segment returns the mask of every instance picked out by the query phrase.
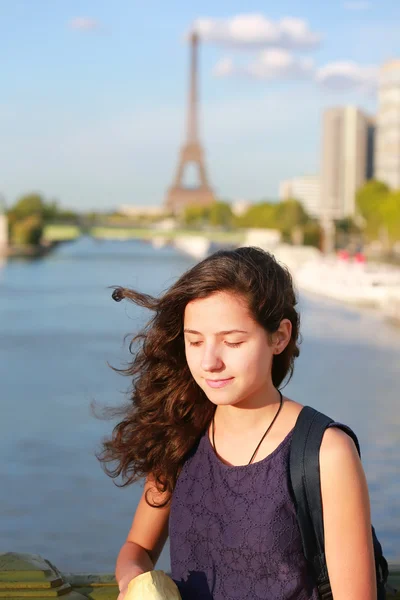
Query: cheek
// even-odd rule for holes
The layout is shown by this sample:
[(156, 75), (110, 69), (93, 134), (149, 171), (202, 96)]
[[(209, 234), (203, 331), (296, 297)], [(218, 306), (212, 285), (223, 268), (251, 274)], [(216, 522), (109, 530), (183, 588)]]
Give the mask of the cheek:
[(248, 379), (264, 379), (266, 378), (271, 367), (271, 351), (263, 346), (261, 347), (255, 347), (250, 349), (236, 360), (237, 369)]
[(227, 349), (221, 357), (226, 369), (229, 373), (231, 375), (242, 378), (246, 378), (250, 372), (253, 373), (257, 368), (257, 360), (252, 350), (247, 348), (245, 349)]
[(247, 356), (243, 358), (240, 362), (238, 366), (245, 377), (249, 377), (253, 378), (257, 373), (261, 371), (262, 367), (262, 362), (257, 355), (255, 356)]

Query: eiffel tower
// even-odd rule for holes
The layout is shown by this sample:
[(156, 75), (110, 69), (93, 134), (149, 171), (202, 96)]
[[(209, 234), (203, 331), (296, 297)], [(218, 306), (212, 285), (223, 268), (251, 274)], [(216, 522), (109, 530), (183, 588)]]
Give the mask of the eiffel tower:
[[(168, 191), (165, 203), (166, 209), (171, 211), (176, 214), (181, 213), (187, 206), (192, 205), (209, 206), (216, 200), (207, 178), (205, 166), (203, 149), (200, 143), (198, 135), (198, 116), (197, 111), (198, 107), (197, 78), (197, 58), (199, 39), (197, 33), (191, 33), (191, 62), (187, 130), (187, 139), (181, 149), (175, 179)], [(194, 164), (197, 168), (199, 180), (199, 186), (194, 188), (184, 186), (183, 179), (185, 169), (189, 163)]]

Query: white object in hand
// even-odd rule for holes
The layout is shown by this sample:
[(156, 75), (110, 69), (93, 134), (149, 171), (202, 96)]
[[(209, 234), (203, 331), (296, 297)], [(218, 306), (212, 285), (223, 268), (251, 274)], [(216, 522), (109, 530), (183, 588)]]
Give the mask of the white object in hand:
[(125, 600), (181, 600), (181, 596), (177, 587), (173, 580), (161, 570), (153, 570), (137, 576), (129, 582)]

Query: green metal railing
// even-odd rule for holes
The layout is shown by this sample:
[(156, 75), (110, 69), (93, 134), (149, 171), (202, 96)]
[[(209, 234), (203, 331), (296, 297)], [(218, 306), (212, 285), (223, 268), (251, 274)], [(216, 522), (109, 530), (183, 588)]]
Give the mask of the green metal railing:
[[(49, 561), (36, 554), (5, 553), (0, 555), (0, 599), (15, 600), (24, 600), (31, 598), (38, 600), (44, 600), (61, 597), (67, 600), (116, 600), (118, 593), (118, 587), (113, 574), (82, 574), (62, 573)], [(400, 598), (400, 565), (390, 564), (391, 575), (389, 581), (392, 587), (399, 590), (395, 595), (389, 594), (388, 599)]]

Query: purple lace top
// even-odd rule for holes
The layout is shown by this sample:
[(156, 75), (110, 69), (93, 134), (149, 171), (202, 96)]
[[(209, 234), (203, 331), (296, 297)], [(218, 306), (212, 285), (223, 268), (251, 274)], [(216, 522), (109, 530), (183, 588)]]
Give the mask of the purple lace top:
[(182, 469), (173, 495), (169, 525), (171, 565), (172, 577), (178, 586), (183, 600), (318, 600), (317, 591), (307, 571), (295, 509), (289, 487), (289, 454), (293, 429), (272, 453), (262, 460), (245, 466), (226, 466), (215, 454), (207, 434), (203, 435)]

